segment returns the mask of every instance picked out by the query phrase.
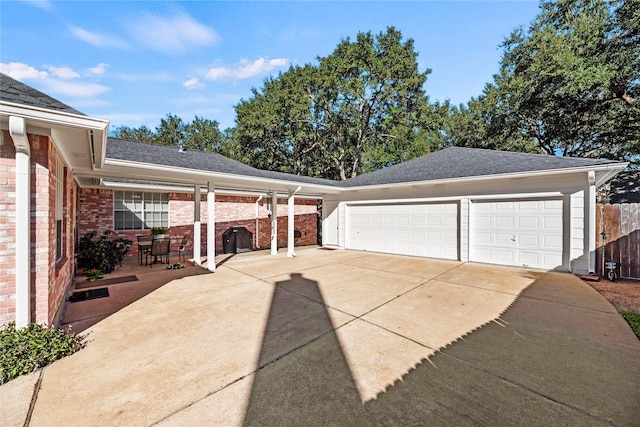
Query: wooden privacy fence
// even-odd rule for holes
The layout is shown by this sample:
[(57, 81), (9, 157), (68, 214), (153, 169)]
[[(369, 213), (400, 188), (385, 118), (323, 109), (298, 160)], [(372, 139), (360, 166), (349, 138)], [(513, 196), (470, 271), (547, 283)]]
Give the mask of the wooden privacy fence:
[[(597, 235), (596, 272), (602, 276), (604, 261), (614, 260), (618, 265), (618, 277), (634, 279), (640, 279), (640, 203), (627, 203), (625, 204), (596, 204), (596, 231)], [(603, 232), (607, 233), (603, 237)]]

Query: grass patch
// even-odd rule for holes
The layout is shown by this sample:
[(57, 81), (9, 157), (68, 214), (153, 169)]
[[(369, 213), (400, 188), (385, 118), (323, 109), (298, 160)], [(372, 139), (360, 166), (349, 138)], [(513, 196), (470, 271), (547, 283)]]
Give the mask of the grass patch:
[(639, 338), (640, 338), (640, 314), (630, 311), (621, 311), (622, 314), (625, 319), (629, 324)]
[(46, 366), (61, 358), (74, 353), (84, 347), (83, 337), (76, 335), (70, 330), (53, 329), (34, 323), (19, 329), (15, 328), (13, 321), (0, 331), (0, 384), (3, 384), (19, 376), (31, 373), (42, 367)]

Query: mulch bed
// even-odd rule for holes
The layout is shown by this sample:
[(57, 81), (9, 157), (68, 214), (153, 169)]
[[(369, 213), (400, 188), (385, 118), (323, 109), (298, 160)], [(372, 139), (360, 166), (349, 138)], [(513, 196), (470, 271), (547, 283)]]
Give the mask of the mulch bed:
[(585, 281), (591, 286), (604, 296), (619, 311), (632, 311), (636, 313), (640, 313), (640, 281), (622, 280), (614, 282), (606, 280), (601, 280), (597, 282), (589, 281)]

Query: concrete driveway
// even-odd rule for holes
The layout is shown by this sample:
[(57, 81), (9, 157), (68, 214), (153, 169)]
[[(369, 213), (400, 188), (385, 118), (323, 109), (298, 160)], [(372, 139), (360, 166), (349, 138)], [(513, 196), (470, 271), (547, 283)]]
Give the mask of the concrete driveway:
[[(0, 387), (4, 425), (23, 425), (27, 413), (29, 426), (125, 426), (347, 425), (640, 425), (640, 342), (621, 317), (596, 291), (572, 275), (447, 261), (315, 248), (298, 250), (297, 258), (262, 256), (247, 253), (228, 260), (213, 273), (175, 279), (89, 328), (87, 348), (38, 372)], [(39, 391), (32, 402), (34, 384)]]

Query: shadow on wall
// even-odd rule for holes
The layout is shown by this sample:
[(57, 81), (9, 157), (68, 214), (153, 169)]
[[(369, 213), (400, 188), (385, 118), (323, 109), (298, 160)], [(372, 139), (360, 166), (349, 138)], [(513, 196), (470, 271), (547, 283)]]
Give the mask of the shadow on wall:
[(607, 276), (607, 270), (603, 268), (605, 262), (611, 261), (615, 261), (617, 265), (616, 273), (618, 278), (640, 279), (640, 230), (636, 230), (629, 234), (609, 242), (604, 246), (598, 247), (596, 251), (596, 272), (602, 277)]

